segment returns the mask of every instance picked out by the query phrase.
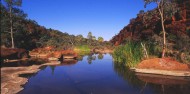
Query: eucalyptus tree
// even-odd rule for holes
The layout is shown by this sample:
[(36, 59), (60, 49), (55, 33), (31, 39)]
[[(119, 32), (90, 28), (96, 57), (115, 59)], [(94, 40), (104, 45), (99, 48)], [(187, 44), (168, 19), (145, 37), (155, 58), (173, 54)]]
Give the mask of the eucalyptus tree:
[(175, 2), (174, 4), (175, 0), (144, 0), (145, 4), (145, 9), (147, 5), (151, 3), (155, 3), (157, 5), (157, 9), (156, 10), (158, 11), (152, 12), (152, 16), (156, 14), (159, 14), (159, 18), (161, 21), (162, 28), (163, 40), (163, 44), (162, 57), (165, 57), (166, 47), (166, 32), (164, 23), (165, 23), (166, 18), (170, 17), (176, 13), (177, 11), (176, 5)]
[(13, 49), (15, 47), (13, 33), (13, 9), (17, 7), (20, 7), (22, 3), (22, 0), (4, 0), (4, 1), (6, 5), (6, 7), (9, 11), (9, 17), (10, 27), (11, 41), (11, 45)]
[(9, 44), (10, 46), (9, 41), (8, 35), (9, 36), (6, 32), (8, 32), (9, 28), (8, 26), (9, 22), (9, 19), (8, 12), (7, 12), (5, 7), (0, 3), (1, 6), (0, 10), (1, 9), (0, 13), (1, 11), (0, 15), (1, 13), (1, 21), (0, 19), (1, 23), (1, 35), (0, 33), (1, 37), (1, 45), (5, 45), (4, 46)]

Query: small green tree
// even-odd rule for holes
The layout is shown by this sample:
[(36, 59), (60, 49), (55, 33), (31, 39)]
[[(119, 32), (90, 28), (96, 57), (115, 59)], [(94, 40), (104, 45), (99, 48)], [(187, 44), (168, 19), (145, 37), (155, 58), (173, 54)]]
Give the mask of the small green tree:
[(98, 37), (98, 41), (101, 42), (103, 42), (104, 41), (103, 37)]
[(163, 40), (163, 44), (162, 57), (165, 57), (166, 47), (166, 33), (164, 23), (166, 19), (166, 18), (171, 17), (174, 13), (178, 12), (177, 11), (175, 3), (172, 3), (176, 0), (144, 0), (145, 4), (145, 8), (148, 4), (152, 3), (156, 3), (157, 5), (157, 10), (159, 11), (155, 12), (160, 15), (160, 17), (162, 28)]

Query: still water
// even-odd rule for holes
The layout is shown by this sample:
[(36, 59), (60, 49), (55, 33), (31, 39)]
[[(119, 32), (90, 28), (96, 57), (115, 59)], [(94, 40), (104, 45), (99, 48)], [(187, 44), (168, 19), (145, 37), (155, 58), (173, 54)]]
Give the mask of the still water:
[(35, 74), (31, 74), (28, 76), (24, 74), (20, 76), (27, 76), (29, 80), (28, 81), (24, 86), (24, 90), (18, 93), (21, 94), (190, 94), (190, 83), (189, 78), (180, 78), (165, 76), (154, 75), (136, 74), (130, 71), (125, 67), (113, 62), (112, 57), (111, 55), (107, 54), (103, 55), (90, 55), (82, 57), (79, 61), (72, 60), (70, 61), (63, 61), (60, 65), (48, 66), (43, 66), (39, 72)]

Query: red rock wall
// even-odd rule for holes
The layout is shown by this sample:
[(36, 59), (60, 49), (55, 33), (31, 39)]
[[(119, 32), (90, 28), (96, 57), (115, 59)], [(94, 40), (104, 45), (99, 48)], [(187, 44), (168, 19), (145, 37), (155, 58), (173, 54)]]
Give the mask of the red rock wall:
[[(137, 18), (133, 19), (133, 21), (132, 21), (118, 33), (119, 34), (115, 36), (110, 40), (113, 44), (118, 45), (122, 44), (126, 39), (139, 40), (143, 40), (155, 34), (159, 35), (161, 30), (162, 30), (160, 23), (160, 20), (158, 18), (154, 17), (149, 21), (145, 23), (144, 21), (143, 23), (143, 15), (138, 15)], [(190, 28), (190, 0), (182, 0), (178, 6), (180, 7), (182, 12), (178, 13), (174, 16), (172, 18), (168, 18), (165, 23), (166, 31), (167, 33), (171, 33), (176, 35), (179, 36), (187, 35), (188, 33), (186, 32), (187, 28)]]

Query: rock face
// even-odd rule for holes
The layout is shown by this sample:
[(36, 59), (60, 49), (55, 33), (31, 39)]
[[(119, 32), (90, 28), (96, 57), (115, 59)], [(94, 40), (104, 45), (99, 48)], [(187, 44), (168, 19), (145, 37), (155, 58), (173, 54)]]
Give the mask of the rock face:
[[(141, 14), (138, 14), (137, 18), (133, 19), (131, 19), (130, 23), (120, 31), (118, 35), (115, 36), (110, 40), (113, 44), (118, 45), (124, 43), (126, 39), (139, 40), (145, 40), (153, 35), (160, 35), (161, 29), (160, 19), (155, 15), (155, 17), (152, 17), (152, 19), (148, 21), (145, 22), (144, 19), (145, 15)], [(172, 34), (173, 34), (179, 37), (182, 36), (186, 35), (190, 36), (190, 1), (188, 0), (183, 0), (178, 2), (178, 6), (179, 6), (182, 12), (176, 13), (172, 18), (168, 18), (165, 22), (166, 32)], [(151, 12), (150, 10), (149, 12)]]
[(1, 58), (4, 59), (20, 59), (29, 57), (29, 55), (28, 51), (24, 50), (26, 49), (12, 48), (1, 48)]

